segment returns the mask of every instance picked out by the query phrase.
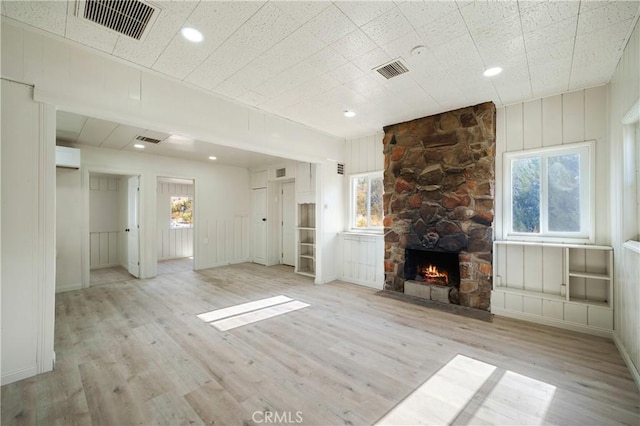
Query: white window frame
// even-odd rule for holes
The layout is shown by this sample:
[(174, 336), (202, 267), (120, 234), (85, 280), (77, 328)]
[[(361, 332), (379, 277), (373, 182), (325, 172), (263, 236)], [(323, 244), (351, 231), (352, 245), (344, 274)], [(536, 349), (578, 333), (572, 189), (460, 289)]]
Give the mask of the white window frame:
[[(349, 182), (350, 188), (349, 192), (350, 212), (349, 222), (351, 231), (356, 232), (382, 233), (383, 229), (383, 226), (369, 226), (365, 228), (361, 227), (356, 227), (355, 219), (356, 215), (356, 180), (361, 178), (366, 177), (370, 180), (373, 178), (378, 178), (383, 179), (383, 171), (375, 171), (377, 172), (372, 172), (353, 174), (349, 176)], [(370, 225), (370, 202), (367, 202), (367, 214), (368, 222)], [(371, 187), (369, 184), (369, 190)]]
[[(178, 229), (192, 229), (193, 227), (194, 204), (194, 199), (193, 195), (170, 195), (169, 198), (170, 203), (169, 206), (169, 227), (171, 230)], [(173, 198), (190, 198), (191, 202), (192, 223), (187, 226), (174, 226), (172, 220), (171, 214), (171, 210), (173, 203)]]
[[(504, 177), (503, 188), (504, 200), (503, 211), (504, 215), (503, 228), (505, 239), (510, 240), (576, 243), (594, 243), (595, 230), (595, 141), (588, 141), (575, 143), (543, 148), (504, 153)], [(580, 212), (580, 232), (554, 232), (548, 230), (548, 191), (547, 158), (551, 157), (572, 154), (580, 154)], [(512, 162), (515, 160), (539, 157), (541, 166), (540, 199), (540, 232), (536, 233), (517, 232), (513, 230), (512, 186)]]

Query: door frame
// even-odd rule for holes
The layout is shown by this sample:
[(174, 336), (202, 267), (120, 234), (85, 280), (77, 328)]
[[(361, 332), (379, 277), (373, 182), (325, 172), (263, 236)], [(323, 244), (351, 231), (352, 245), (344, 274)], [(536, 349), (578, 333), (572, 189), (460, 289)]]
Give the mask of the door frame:
[[(156, 204), (157, 206), (158, 186), (159, 180), (163, 178), (168, 179), (191, 180), (193, 188), (192, 204), (193, 218), (193, 224), (192, 228), (193, 232), (192, 249), (192, 269), (197, 271), (197, 246), (196, 241), (197, 229), (198, 215), (197, 211), (196, 182), (195, 178), (173, 176), (169, 176), (162, 174), (164, 175), (157, 175), (155, 181), (155, 190)], [(156, 223), (154, 233), (157, 235), (158, 224)], [(156, 250), (159, 243), (156, 238)], [(159, 260), (156, 255), (156, 267)]]
[[(81, 168), (82, 208), (82, 236), (81, 248), (82, 288), (86, 288), (90, 287), (90, 237), (89, 233), (90, 229), (90, 174), (107, 174), (122, 177), (126, 176), (129, 177), (138, 176), (139, 180), (139, 193), (138, 220), (140, 224), (145, 216), (143, 199), (144, 189), (144, 181), (142, 173), (135, 171), (88, 166)], [(140, 241), (143, 241), (146, 236), (145, 227), (141, 226), (138, 233), (139, 259), (143, 259), (144, 249)], [(145, 277), (146, 269), (144, 262), (140, 261), (140, 268), (139, 272), (140, 278)]]

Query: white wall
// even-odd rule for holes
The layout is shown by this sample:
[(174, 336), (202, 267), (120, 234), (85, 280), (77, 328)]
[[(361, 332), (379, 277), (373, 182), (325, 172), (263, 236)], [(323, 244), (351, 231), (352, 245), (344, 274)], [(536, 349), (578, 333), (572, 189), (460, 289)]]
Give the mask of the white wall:
[(119, 189), (119, 180), (118, 176), (90, 175), (89, 180), (89, 209), (90, 269), (114, 266), (120, 265), (119, 241), (122, 236), (123, 227), (120, 218), (120, 211), (127, 206), (120, 204)]
[[(162, 176), (172, 176), (195, 180), (195, 213), (196, 221), (194, 229), (195, 249), (194, 269), (201, 269), (245, 261), (249, 259), (248, 213), (249, 209), (249, 175), (247, 169), (156, 156), (142, 153), (125, 152), (84, 146), (78, 146), (81, 150), (82, 161), (81, 170), (88, 177), (89, 173), (132, 175), (140, 175), (140, 265), (142, 278), (152, 277), (156, 275), (158, 254), (157, 221), (157, 177)], [(84, 228), (89, 229), (88, 214)], [(76, 207), (83, 208), (82, 203), (79, 199)], [(87, 199), (85, 211), (89, 209), (89, 204)], [(88, 187), (82, 190), (88, 195)], [(89, 243), (88, 239), (83, 243), (86, 247)]]
[(4, 261), (1, 273), (2, 286), (0, 291), (1, 305), (1, 385), (7, 384), (52, 369), (53, 355), (55, 268), (55, 109), (32, 101), (32, 87), (4, 80), (1, 84), (2, 96), (1, 118), (2, 160), (1, 168), (2, 180), (2, 224), (1, 256)]
[[(631, 171), (621, 166), (625, 164), (625, 153), (633, 152), (634, 147), (626, 146), (621, 121), (632, 107), (640, 98), (640, 24), (636, 24), (635, 29), (624, 51), (610, 84), (610, 137), (612, 142), (611, 169), (611, 222), (612, 242), (615, 254), (615, 273), (614, 290), (615, 314), (614, 339), (640, 388), (640, 254), (623, 246), (625, 239), (632, 235), (633, 231), (625, 228), (625, 188), (629, 186), (628, 182), (635, 182), (638, 186), (637, 177)], [(636, 142), (635, 149), (640, 149)]]
[[(364, 235), (360, 233), (342, 232), (338, 241), (338, 256), (336, 257), (337, 273), (340, 280), (380, 289), (384, 288), (384, 238), (382, 234), (372, 235)], [(349, 175), (359, 173), (382, 171), (384, 167), (383, 141), (384, 133), (380, 133), (347, 141), (346, 148), (345, 175), (343, 181), (343, 231), (349, 227), (350, 213), (350, 190)]]
[[(503, 219), (508, 212), (504, 203), (503, 182), (503, 157), (505, 152), (515, 152), (529, 149), (561, 145), (588, 140), (596, 140), (595, 244), (610, 245), (609, 186), (609, 155), (610, 147), (607, 122), (608, 102), (608, 86), (600, 86), (585, 90), (581, 90), (498, 108), (496, 112), (496, 168), (494, 233), (497, 240), (503, 240)], [(559, 294), (563, 274), (560, 249), (536, 247), (510, 246), (498, 246), (495, 254), (497, 275), (501, 277), (503, 285), (535, 291), (544, 291)], [(585, 250), (582, 259), (574, 260), (579, 264), (589, 262)]]
[[(194, 185), (169, 182), (164, 182), (160, 179), (157, 186), (157, 205), (156, 209), (157, 219), (157, 226), (158, 260), (163, 260), (187, 257), (193, 256), (193, 228), (171, 228), (171, 197), (184, 196), (192, 197), (194, 204), (197, 203), (194, 196)], [(198, 219), (194, 214), (194, 220)]]
[(81, 184), (81, 170), (57, 168), (56, 173), (56, 292), (74, 290), (82, 287), (82, 277), (81, 268), (82, 250), (81, 246), (82, 236), (81, 232), (82, 214), (81, 209), (68, 207), (77, 205), (77, 200), (82, 199)]

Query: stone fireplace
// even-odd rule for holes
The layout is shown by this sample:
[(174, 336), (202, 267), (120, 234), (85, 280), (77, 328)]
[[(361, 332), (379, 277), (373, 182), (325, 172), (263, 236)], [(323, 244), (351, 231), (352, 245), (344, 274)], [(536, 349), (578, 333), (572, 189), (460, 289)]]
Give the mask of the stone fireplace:
[[(385, 165), (384, 175), (385, 277), (385, 289), (413, 295), (444, 303), (452, 303), (483, 310), (490, 310), (494, 197), (495, 123), (495, 107), (492, 101), (474, 106), (385, 127), (384, 145)], [(415, 271), (420, 267), (429, 269), (430, 263), (423, 265), (413, 257), (448, 258), (443, 266), (427, 271)], [(446, 280), (442, 275), (440, 268), (449, 268)], [(446, 266), (457, 261), (457, 268)]]

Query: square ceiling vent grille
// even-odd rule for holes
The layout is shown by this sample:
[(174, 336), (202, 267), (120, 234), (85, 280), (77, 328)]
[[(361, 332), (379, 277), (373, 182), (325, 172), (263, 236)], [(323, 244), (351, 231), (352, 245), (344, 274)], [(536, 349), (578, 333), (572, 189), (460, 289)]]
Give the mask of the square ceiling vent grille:
[(137, 40), (141, 40), (146, 32), (152, 25), (158, 11), (155, 7), (138, 0), (81, 0), (77, 4), (76, 16), (86, 19), (118, 33), (132, 38)]
[(374, 69), (376, 71), (380, 74), (387, 79), (390, 79), (396, 77), (409, 71), (407, 67), (399, 60), (394, 61), (389, 63), (381, 66)]

